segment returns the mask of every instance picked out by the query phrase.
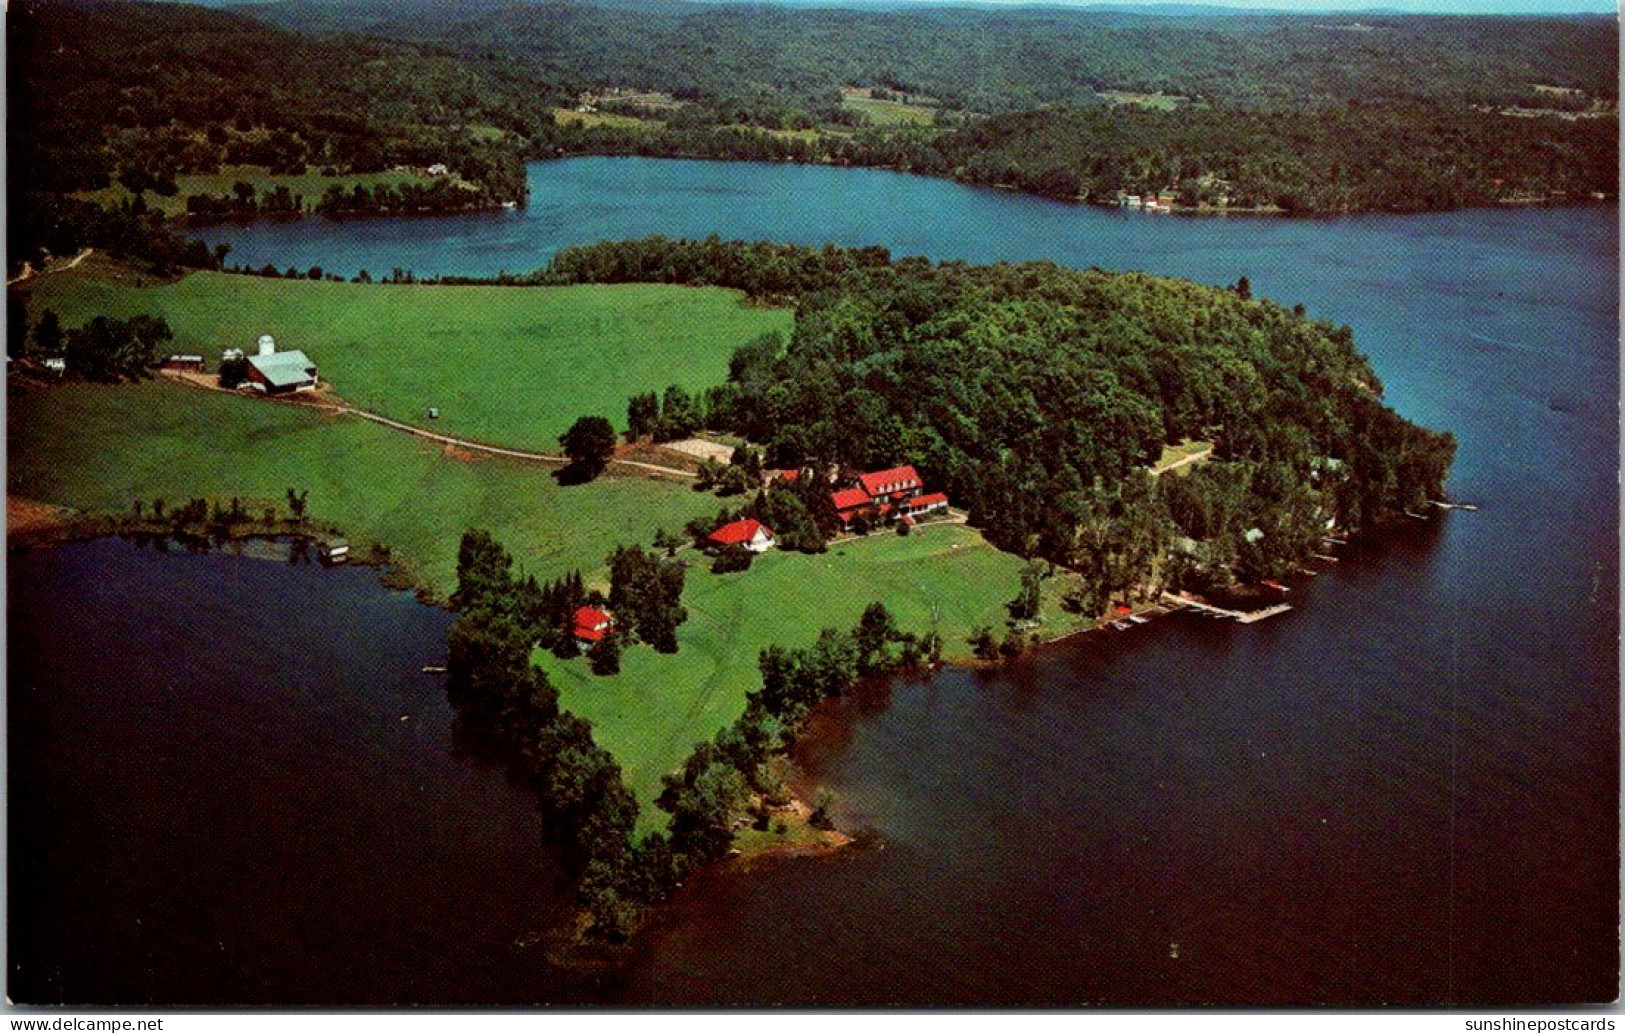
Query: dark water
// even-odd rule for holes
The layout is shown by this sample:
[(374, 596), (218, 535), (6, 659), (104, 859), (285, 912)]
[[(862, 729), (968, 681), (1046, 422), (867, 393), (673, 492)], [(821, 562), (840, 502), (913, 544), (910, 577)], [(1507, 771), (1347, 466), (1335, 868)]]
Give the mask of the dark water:
[(450, 615), (380, 586), (375, 571), (304, 566), (224, 555), (159, 554), (115, 539), (9, 556), (8, 755), (8, 995), (26, 1003), (346, 1003), (523, 1001), (584, 992), (540, 961), (541, 946), (519, 947), (558, 917), (562, 899), (536, 808), (495, 773), (452, 755), (451, 718), (441, 678), (419, 672), (442, 655)]
[(651, 233), (888, 244), (896, 252), (973, 260), (1049, 258), (1068, 264), (1141, 269), (1220, 284), (1248, 275), (1256, 291), (1352, 326), (1402, 413), (1459, 437), (1453, 491), (1483, 506), (1356, 545), (1318, 578), (1294, 585), (1293, 613), (1246, 629), (1182, 617), (1106, 639), (1078, 640), (989, 677), (951, 672), (830, 713), (807, 761), (853, 822), (874, 827), (884, 846), (691, 885), (609, 998), (626, 1003), (1418, 1003), (1591, 1001), (1615, 997), (1618, 917), (1618, 239), (1616, 210), (1498, 211), (1306, 221), (1128, 216), (873, 171), (587, 158), (533, 167), (529, 210), (446, 220), (287, 224), (215, 231), (238, 245), (235, 259), (369, 271), (488, 272), (534, 268), (562, 244)]

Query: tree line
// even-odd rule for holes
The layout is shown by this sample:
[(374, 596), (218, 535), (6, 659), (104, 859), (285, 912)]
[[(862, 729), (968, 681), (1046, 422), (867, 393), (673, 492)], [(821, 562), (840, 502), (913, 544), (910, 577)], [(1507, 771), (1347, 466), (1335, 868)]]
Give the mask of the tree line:
[[(825, 630), (813, 645), (800, 649), (769, 648), (761, 655), (762, 688), (749, 694), (743, 715), (707, 742), (699, 743), (685, 765), (667, 777), (657, 805), (671, 814), (669, 831), (633, 836), (639, 807), (613, 757), (594, 741), (590, 723), (560, 709), (556, 687), (529, 659), (540, 626), (533, 619), (544, 590), (515, 572), (512, 556), (485, 531), (469, 531), (460, 543), (455, 604), (461, 612), (448, 637), (448, 698), (456, 712), (458, 739), (472, 752), (502, 766), (533, 792), (547, 817), (550, 835), (578, 882), (578, 898), (592, 919), (592, 935), (612, 942), (626, 939), (648, 908), (665, 900), (692, 869), (722, 857), (731, 846), (735, 822), (747, 808), (787, 802), (787, 790), (769, 762), (787, 751), (805, 714), (817, 703), (850, 690), (858, 679), (936, 660), (941, 642), (901, 632), (882, 604), (871, 605), (852, 632)], [(569, 607), (580, 587), (578, 577), (551, 585), (557, 607)], [(624, 599), (616, 612), (641, 629), (643, 612)], [(621, 563), (641, 564), (636, 548), (616, 551)]]

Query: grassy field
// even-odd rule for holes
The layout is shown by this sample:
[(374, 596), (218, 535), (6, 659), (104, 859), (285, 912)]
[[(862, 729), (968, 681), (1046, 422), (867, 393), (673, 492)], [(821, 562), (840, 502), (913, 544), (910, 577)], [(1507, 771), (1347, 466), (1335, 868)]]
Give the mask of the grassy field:
[[(719, 507), (717, 498), (672, 484), (616, 477), (560, 489), (545, 467), (492, 458), (456, 458), (436, 445), (353, 417), (160, 382), (115, 387), (75, 384), (12, 391), (8, 413), (8, 495), (84, 510), (129, 512), (134, 501), (243, 498), (254, 509), (282, 505), (287, 488), (308, 490), (310, 517), (335, 524), (360, 545), (386, 543), (442, 596), (454, 589), (458, 536), (470, 526), (489, 529), (523, 567), (545, 579), (579, 568), (590, 583), (603, 584), (605, 556), (618, 544), (650, 543), (656, 528), (674, 529)], [(177, 348), (216, 354), (221, 343), (245, 343), (264, 329), (312, 353), (347, 395), (368, 401), (363, 382), (414, 422), (427, 383), (447, 415), (440, 425), (508, 443), (552, 446), (557, 429), (582, 410), (620, 414), (627, 393), (676, 379), (697, 388), (720, 379), (727, 354), (738, 341), (764, 329), (789, 329), (790, 313), (742, 308), (729, 292), (657, 287), (538, 289), (383, 287), (195, 275), (173, 284), (144, 288), (109, 281), (108, 272), (90, 263), (88, 275), (54, 274), (35, 282), (32, 303), (56, 308), (69, 324), (95, 314), (163, 313), (177, 328)], [(689, 573), (678, 655), (661, 655), (642, 645), (626, 652), (619, 676), (595, 678), (584, 660), (543, 659), (568, 708), (593, 722), (599, 742), (615, 754), (644, 807), (646, 825), (664, 821), (652, 805), (662, 775), (741, 712), (745, 693), (757, 687), (756, 655), (769, 644), (807, 645), (822, 627), (851, 627), (867, 604), (883, 600), (907, 629), (941, 633), (949, 656), (967, 656), (966, 636), (978, 624), (1003, 630), (1004, 604), (1017, 590), (1021, 560), (995, 550), (969, 527), (936, 524), (909, 536), (878, 534), (813, 556), (770, 551), (743, 574), (715, 575), (703, 559)], [(1053, 607), (1045, 612), (1050, 632), (1063, 622)]]
[[(265, 166), (230, 166), (215, 174), (184, 174), (176, 176), (177, 195), (165, 198), (149, 191), (144, 195), (147, 205), (169, 216), (184, 214), (187, 196), (197, 194), (219, 197), (232, 196), (234, 184), (240, 181), (253, 185), (261, 196), (285, 184), (293, 194), (302, 195), (305, 208), (313, 208), (331, 186), (339, 186), (348, 190), (359, 184), (371, 188), (383, 184), (398, 186), (408, 183), (428, 184), (436, 178), (414, 172), (390, 171), (377, 173), (323, 176), (311, 171), (301, 175), (271, 175)], [(116, 183), (100, 190), (77, 195), (107, 205), (129, 200), (133, 195), (121, 185)]]
[(163, 498), (172, 503), (199, 495), (227, 501), (234, 496), (282, 505), (286, 488), (308, 489), (310, 516), (339, 524), (354, 539), (388, 543), (442, 595), (455, 588), (456, 552), (461, 531), (476, 526), (490, 529), (528, 570), (546, 578), (573, 569), (596, 570), (617, 544), (650, 540), (656, 527), (676, 528), (700, 513), (715, 512), (717, 500), (687, 489), (631, 478), (605, 478), (588, 485), (560, 489), (544, 467), (497, 459), (466, 461), (448, 458), (431, 443), (350, 417), (330, 417), (304, 408), (160, 383), (116, 387), (72, 385), (15, 393), (9, 399), (7, 493), (77, 509), (128, 512), (133, 501)]
[(225, 347), (251, 348), (260, 333), (271, 333), (282, 348), (305, 350), (339, 394), (354, 404), (409, 423), (425, 424), (427, 406), (440, 407), (436, 430), (514, 447), (557, 451), (559, 434), (581, 414), (599, 414), (624, 427), (627, 396), (677, 383), (696, 393), (725, 379), (728, 355), (743, 342), (768, 331), (790, 331), (791, 311), (746, 307), (737, 292), (658, 285), (625, 285), (549, 288), (364, 285), (197, 273), (171, 284), (136, 288), (93, 273), (42, 277), (32, 289), (32, 311), (53, 308), (69, 327), (100, 313), (123, 318), (143, 313), (163, 316), (175, 332), (174, 350), (203, 354), (213, 365)]
[[(76, 509), (129, 512), (133, 500), (179, 502), (195, 496), (281, 506), (286, 488), (308, 489), (310, 517), (335, 523), (359, 543), (387, 542), (442, 596), (454, 589), (457, 539), (468, 526), (488, 527), (526, 569), (545, 579), (579, 567), (591, 582), (602, 582), (604, 558), (618, 544), (650, 541), (657, 527), (674, 528), (719, 506), (715, 498), (686, 488), (636, 479), (609, 478), (562, 490), (542, 467), (495, 459), (461, 462), (429, 443), (352, 418), (327, 416), (301, 407), (151, 382), (117, 387), (72, 384), (13, 393), (8, 410), (8, 494)], [(543, 659), (567, 708), (594, 722), (598, 741), (615, 754), (643, 804), (646, 824), (664, 820), (651, 804), (662, 776), (742, 710), (745, 692), (757, 687), (756, 656), (767, 644), (805, 645), (824, 627), (851, 627), (867, 604), (880, 599), (912, 631), (939, 630), (950, 656), (967, 655), (966, 636), (975, 625), (1002, 626), (1005, 601), (1015, 594), (1020, 561), (987, 545), (976, 531), (942, 524), (905, 537), (882, 533), (817, 556), (770, 552), (741, 574), (713, 575), (704, 563), (691, 569), (683, 601), (692, 617), (679, 631), (680, 653), (670, 657), (641, 646), (626, 651), (621, 674), (607, 679), (591, 675), (584, 660)]]
[(759, 687), (757, 656), (766, 645), (809, 645), (823, 627), (851, 628), (869, 603), (882, 600), (905, 628), (919, 632), (939, 630), (949, 657), (968, 657), (967, 634), (979, 624), (1003, 631), (1004, 603), (1017, 593), (1021, 561), (988, 545), (978, 532), (960, 525), (938, 525), (905, 537), (888, 533), (840, 546), (819, 557), (770, 550), (743, 573), (715, 575), (703, 564), (690, 569), (683, 599), (691, 617), (678, 631), (679, 654), (665, 656), (641, 646), (626, 651), (618, 676), (592, 676), (585, 659), (562, 661), (545, 654), (542, 659), (567, 708), (594, 722), (599, 742), (616, 755), (648, 818), (661, 775), (679, 765), (695, 745), (743, 711), (745, 693)]
[(933, 124), (935, 108), (889, 100), (877, 100), (861, 92), (843, 91), (842, 106), (847, 109), (862, 112), (874, 126), (928, 126)]
[(663, 123), (610, 112), (582, 112), (567, 108), (554, 108), (553, 112), (556, 122), (561, 125), (575, 124), (588, 128), (604, 127), (636, 129), (642, 128), (659, 129)]
[(1160, 93), (1139, 93), (1123, 91), (1102, 91), (1098, 95), (1114, 105), (1125, 105), (1136, 106), (1154, 110), (1171, 111), (1190, 102), (1188, 97)]

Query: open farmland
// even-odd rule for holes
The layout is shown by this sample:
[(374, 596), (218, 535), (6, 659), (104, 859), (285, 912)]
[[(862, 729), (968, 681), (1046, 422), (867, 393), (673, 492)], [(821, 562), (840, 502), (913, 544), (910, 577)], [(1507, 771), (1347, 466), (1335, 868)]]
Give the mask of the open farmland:
[(738, 292), (657, 285), (541, 287), (446, 287), (318, 282), (197, 272), (173, 283), (141, 288), (90, 275), (44, 277), (31, 289), (34, 313), (51, 307), (69, 327), (101, 314), (122, 318), (147, 313), (164, 317), (175, 332), (174, 350), (203, 354), (213, 364), (226, 347), (250, 348), (261, 333), (273, 334), (281, 348), (304, 350), (348, 402), (404, 422), (424, 424), (428, 406), (440, 408), (437, 430), (486, 442), (541, 451), (557, 451), (559, 434), (583, 414), (599, 414), (623, 426), (627, 396), (676, 383), (695, 393), (724, 380), (732, 350), (760, 334), (791, 329), (791, 311), (745, 306)]
[(134, 501), (239, 498), (281, 507), (287, 488), (308, 490), (310, 517), (337, 524), (353, 539), (390, 545), (442, 597), (454, 590), (459, 536), (471, 526), (491, 529), (527, 569), (547, 578), (575, 568), (596, 569), (617, 544), (648, 540), (657, 527), (675, 527), (715, 507), (715, 500), (685, 489), (634, 478), (603, 478), (587, 486), (560, 488), (544, 466), (497, 459), (463, 460), (445, 455), (441, 447), (359, 419), (327, 415), (306, 407), (268, 402), (158, 382), (114, 387), (73, 384), (12, 395), (8, 415), (8, 494), (83, 510), (129, 512)]

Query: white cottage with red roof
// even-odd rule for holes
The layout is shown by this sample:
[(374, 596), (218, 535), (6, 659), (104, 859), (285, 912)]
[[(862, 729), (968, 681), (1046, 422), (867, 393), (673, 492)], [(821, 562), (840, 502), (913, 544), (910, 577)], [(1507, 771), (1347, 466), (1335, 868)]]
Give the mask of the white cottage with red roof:
[(767, 526), (754, 519), (743, 519), (730, 522), (719, 527), (706, 538), (708, 544), (718, 547), (726, 547), (732, 545), (740, 545), (752, 553), (762, 553), (774, 546), (774, 534)]

